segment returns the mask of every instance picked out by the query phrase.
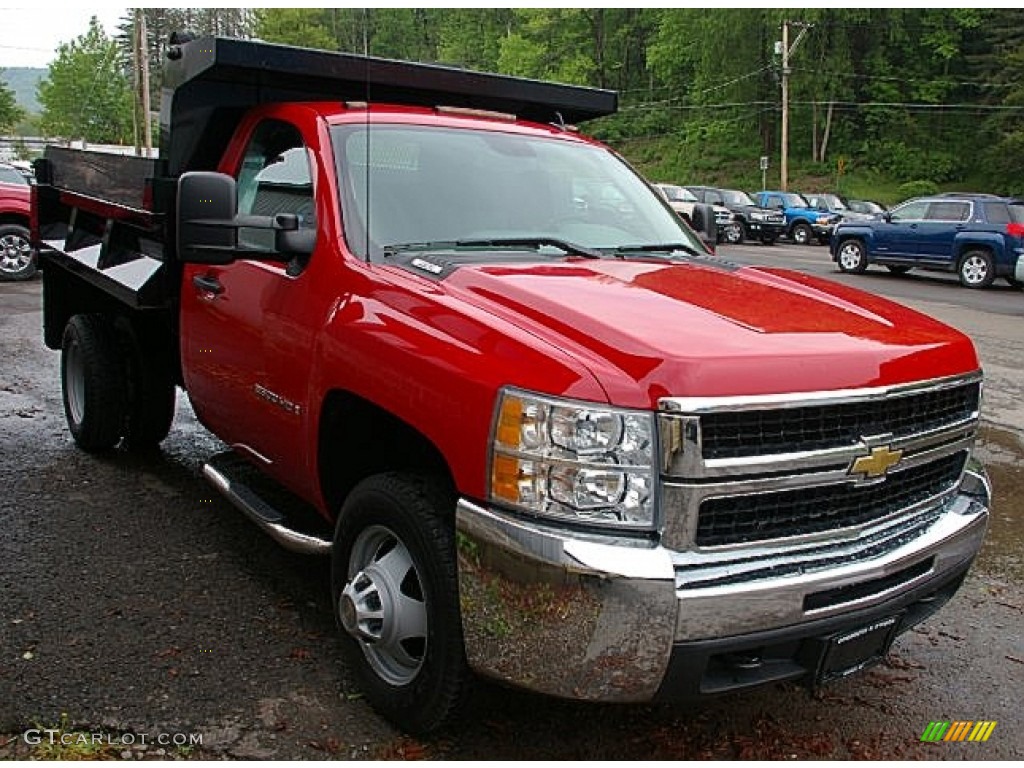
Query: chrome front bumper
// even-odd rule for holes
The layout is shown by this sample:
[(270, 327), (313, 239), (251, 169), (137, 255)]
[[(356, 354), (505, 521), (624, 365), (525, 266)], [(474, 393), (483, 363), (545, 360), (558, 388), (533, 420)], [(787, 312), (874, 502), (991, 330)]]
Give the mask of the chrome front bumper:
[(675, 646), (695, 640), (736, 640), (747, 634), (787, 628), (793, 630), (831, 616), (833, 625), (847, 614), (863, 615), (865, 608), (883, 607), (905, 593), (945, 582), (968, 566), (980, 548), (987, 522), (991, 492), (983, 468), (972, 462), (957, 494), (943, 503), (941, 512), (925, 532), (879, 555), (825, 569), (701, 588), (688, 588), (676, 572), (680, 555), (656, 543), (580, 534), (548, 526), (462, 500), (457, 507), (460, 595), (465, 643), (469, 663), (479, 674), (549, 695), (593, 701), (649, 701), (659, 693)]

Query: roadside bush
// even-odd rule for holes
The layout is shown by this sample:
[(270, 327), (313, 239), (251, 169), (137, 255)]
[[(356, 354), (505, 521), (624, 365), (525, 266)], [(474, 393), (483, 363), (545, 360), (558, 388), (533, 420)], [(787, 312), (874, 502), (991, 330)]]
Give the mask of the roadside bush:
[(872, 167), (876, 170), (898, 178), (928, 179), (938, 183), (960, 180), (963, 175), (962, 164), (952, 152), (933, 147), (924, 148), (909, 146), (902, 141), (894, 140), (884, 140), (876, 142), (872, 142), (863, 148), (863, 155), (868, 158)]
[(918, 179), (901, 184), (898, 188), (898, 191), (902, 200), (917, 197), (934, 195), (939, 192), (938, 186), (933, 182), (928, 180)]

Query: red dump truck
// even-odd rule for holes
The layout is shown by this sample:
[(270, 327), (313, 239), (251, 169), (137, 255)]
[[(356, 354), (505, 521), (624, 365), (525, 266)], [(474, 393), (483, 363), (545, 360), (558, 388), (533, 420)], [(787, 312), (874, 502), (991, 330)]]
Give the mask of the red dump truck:
[(984, 470), (972, 458), (983, 383), (972, 342), (933, 319), (866, 293), (783, 270), (737, 266), (710, 256), (698, 238), (619, 156), (571, 126), (615, 111), (615, 93), (440, 67), (209, 37), (171, 47), (165, 83), (159, 160), (51, 149), (38, 164), (33, 235), (44, 271), (44, 343), (60, 351), (65, 413), (72, 437), (86, 451), (150, 448), (168, 435), (180, 386), (203, 424), (232, 449), (205, 464), (205, 476), (252, 520), (288, 548), (331, 557), (333, 600), (344, 645), (368, 702), (402, 728), (423, 733), (453, 722), (479, 676), (556, 696), (619, 703), (699, 697), (785, 679), (818, 684), (857, 672), (886, 653), (894, 637), (929, 616), (954, 594), (981, 546), (991, 494)]

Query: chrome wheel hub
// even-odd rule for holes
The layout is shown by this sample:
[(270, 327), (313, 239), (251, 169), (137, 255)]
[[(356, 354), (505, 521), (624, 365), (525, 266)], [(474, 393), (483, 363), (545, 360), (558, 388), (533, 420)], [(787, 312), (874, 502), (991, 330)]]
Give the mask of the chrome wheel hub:
[(843, 267), (850, 270), (855, 269), (859, 266), (861, 259), (860, 249), (855, 246), (847, 245), (842, 248), (840, 252), (840, 262)]
[(962, 269), (962, 274), (965, 281), (970, 284), (977, 284), (983, 282), (987, 276), (987, 266), (984, 260), (978, 257), (971, 257), (964, 262)]
[(338, 612), (343, 628), (358, 641), (370, 665), (381, 678), (394, 685), (404, 685), (412, 681), (422, 666), (426, 653), (428, 619), (420, 575), (405, 544), (390, 530), (381, 526), (373, 526), (360, 533), (353, 546), (349, 567), (350, 577), (339, 598)]
[(31, 263), (32, 251), (30, 244), (25, 238), (15, 234), (8, 234), (0, 239), (0, 271), (14, 274), (21, 271)]

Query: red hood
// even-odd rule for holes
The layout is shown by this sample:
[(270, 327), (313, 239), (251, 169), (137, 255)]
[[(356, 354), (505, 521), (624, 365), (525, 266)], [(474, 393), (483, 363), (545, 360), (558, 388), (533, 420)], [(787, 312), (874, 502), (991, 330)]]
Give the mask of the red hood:
[(565, 349), (590, 368), (615, 405), (654, 408), (661, 396), (726, 396), (833, 390), (911, 382), (973, 371), (979, 367), (973, 345), (965, 335), (922, 314), (876, 296), (801, 274), (760, 268), (732, 268), (727, 265), (603, 260), (579, 260), (556, 264), (470, 266), (459, 269), (443, 282), (448, 290)]

